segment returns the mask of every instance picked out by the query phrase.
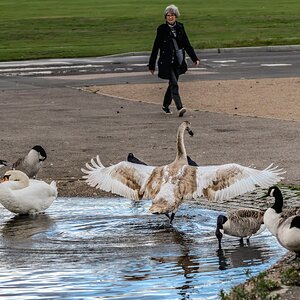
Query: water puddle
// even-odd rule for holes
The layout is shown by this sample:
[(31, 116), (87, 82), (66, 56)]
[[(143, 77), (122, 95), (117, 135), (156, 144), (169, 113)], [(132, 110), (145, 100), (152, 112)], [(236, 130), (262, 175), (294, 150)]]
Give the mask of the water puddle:
[(0, 274), (1, 282), (0, 297), (31, 299), (51, 299), (55, 298), (74, 299), (184, 299), (218, 299), (220, 289), (227, 291), (233, 286), (246, 280), (245, 270), (250, 270), (255, 275), (271, 266), (286, 252), (267, 231), (252, 239), (250, 245), (240, 246), (237, 238), (223, 237), (223, 249), (218, 252), (218, 244), (214, 234), (218, 212), (200, 208), (195, 202), (183, 204), (175, 218), (173, 226), (168, 225), (167, 217), (149, 214), (150, 201), (135, 203), (126, 199), (59, 198), (44, 214), (33, 217), (15, 216), (1, 207), (0, 212), (1, 221), (0, 228)]

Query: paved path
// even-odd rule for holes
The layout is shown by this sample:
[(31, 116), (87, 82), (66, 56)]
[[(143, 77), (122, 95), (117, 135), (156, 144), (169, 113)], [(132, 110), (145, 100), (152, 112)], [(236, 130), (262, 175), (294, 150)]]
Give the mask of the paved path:
[[(81, 178), (80, 167), (93, 156), (100, 153), (105, 164), (114, 163), (125, 158), (128, 152), (133, 152), (150, 163), (155, 165), (169, 163), (175, 156), (175, 136), (178, 125), (182, 120), (174, 115), (170, 117), (162, 114), (160, 104), (144, 103), (142, 98), (137, 102), (84, 92), (78, 88), (86, 85), (111, 83), (118, 84), (126, 80), (141, 83), (158, 80), (156, 76), (143, 77), (134, 73), (122, 77), (100, 72), (100, 74), (91, 74), (83, 76), (105, 76), (97, 79), (74, 79), (78, 74), (69, 79), (56, 76), (0, 76), (1, 100), (1, 158), (13, 160), (34, 144), (43, 144), (50, 154), (42, 176), (54, 178)], [(252, 165), (262, 169), (273, 162), (288, 171), (284, 183), (300, 185), (299, 153), (300, 145), (299, 123), (290, 121), (233, 115), (196, 110), (183, 117), (191, 121), (195, 132), (195, 138), (186, 140), (188, 152), (199, 164), (220, 164), (230, 162), (237, 162), (244, 165)], [(286, 60), (293, 61), (293, 65), (299, 64), (300, 56), (298, 51), (286, 52), (270, 52), (282, 57)], [(235, 55), (242, 57), (268, 57), (269, 52), (250, 52), (245, 51), (240, 53), (223, 53), (223, 58)], [(231, 77), (228, 67), (220, 67), (223, 78)], [(198, 80), (202, 75), (182, 75), (185, 80)], [(118, 57), (113, 60), (131, 62), (130, 58)], [(293, 75), (296, 75), (300, 68), (293, 68)], [(237, 74), (237, 63), (233, 73)], [(206, 55), (219, 55), (218, 52)]]

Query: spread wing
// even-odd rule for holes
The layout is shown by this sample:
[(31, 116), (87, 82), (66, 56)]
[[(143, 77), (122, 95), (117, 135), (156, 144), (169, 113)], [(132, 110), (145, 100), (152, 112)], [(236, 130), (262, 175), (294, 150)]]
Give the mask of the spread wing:
[(199, 196), (203, 196), (210, 200), (214, 200), (215, 201), (229, 199), (253, 190), (258, 186), (266, 188), (277, 183), (284, 178), (280, 176), (286, 172), (273, 166), (272, 164), (263, 170), (259, 170), (252, 168), (243, 166), (238, 164), (233, 163), (231, 164), (227, 164), (216, 166), (197, 167), (197, 189), (193, 196), (195, 197)]
[(86, 169), (81, 168), (82, 172), (86, 174), (83, 177), (89, 185), (105, 191), (114, 193), (130, 199), (137, 200), (141, 199), (143, 197), (143, 193), (144, 187), (148, 179), (155, 167), (131, 163), (132, 162), (123, 161), (117, 164), (106, 167), (102, 164), (98, 155), (96, 159), (92, 159), (90, 165), (88, 162), (86, 165)]

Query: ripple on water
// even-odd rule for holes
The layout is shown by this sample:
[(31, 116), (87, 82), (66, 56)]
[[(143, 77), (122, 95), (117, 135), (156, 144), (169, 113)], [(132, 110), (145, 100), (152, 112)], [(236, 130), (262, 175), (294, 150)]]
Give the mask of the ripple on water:
[(152, 215), (148, 212), (150, 201), (143, 201), (136, 203), (126, 199), (59, 198), (44, 214), (33, 217), (23, 216), (15, 216), (3, 209), (0, 209), (2, 223), (0, 227), (1, 234), (0, 241), (1, 285), (0, 296), (10, 296), (10, 300), (17, 297), (45, 299), (61, 297), (68, 298), (80, 298), (157, 299), (181, 299), (189, 296), (201, 299), (217, 299), (221, 288), (227, 290), (232, 286), (242, 282), (246, 279), (245, 270), (251, 270), (253, 275), (266, 269), (286, 252), (267, 231), (252, 239), (250, 246), (240, 246), (238, 239), (223, 237), (223, 249), (218, 251), (216, 239), (214, 235), (216, 219), (219, 212), (202, 209), (193, 202), (182, 205), (174, 220), (174, 225), (170, 226), (165, 216)]

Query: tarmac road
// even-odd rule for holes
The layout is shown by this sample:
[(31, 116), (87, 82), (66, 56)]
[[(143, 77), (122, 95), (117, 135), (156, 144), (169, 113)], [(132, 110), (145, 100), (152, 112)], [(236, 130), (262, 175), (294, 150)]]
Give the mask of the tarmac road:
[[(158, 81), (157, 77), (150, 78), (147, 68), (149, 53), (128, 53), (130, 54), (117, 55), (105, 57), (70, 59), (45, 59), (28, 61), (6, 62), (0, 62), (0, 76), (4, 81), (0, 80), (0, 88), (5, 88), (5, 83), (5, 78), (15, 79), (19, 84), (24, 83), (33, 82), (37, 85), (42, 85), (46, 84), (57, 87), (68, 85), (77, 86), (81, 86), (85, 84), (100, 84), (123, 83)], [(181, 81), (202, 80), (210, 80), (252, 78), (296, 77), (300, 76), (300, 46), (280, 46), (276, 47), (241, 48), (219, 49), (214, 49), (198, 51), (198, 55), (201, 60), (201, 65), (195, 69), (189, 60), (189, 71), (186, 75), (181, 77)], [(53, 77), (51, 81), (43, 80)]]

